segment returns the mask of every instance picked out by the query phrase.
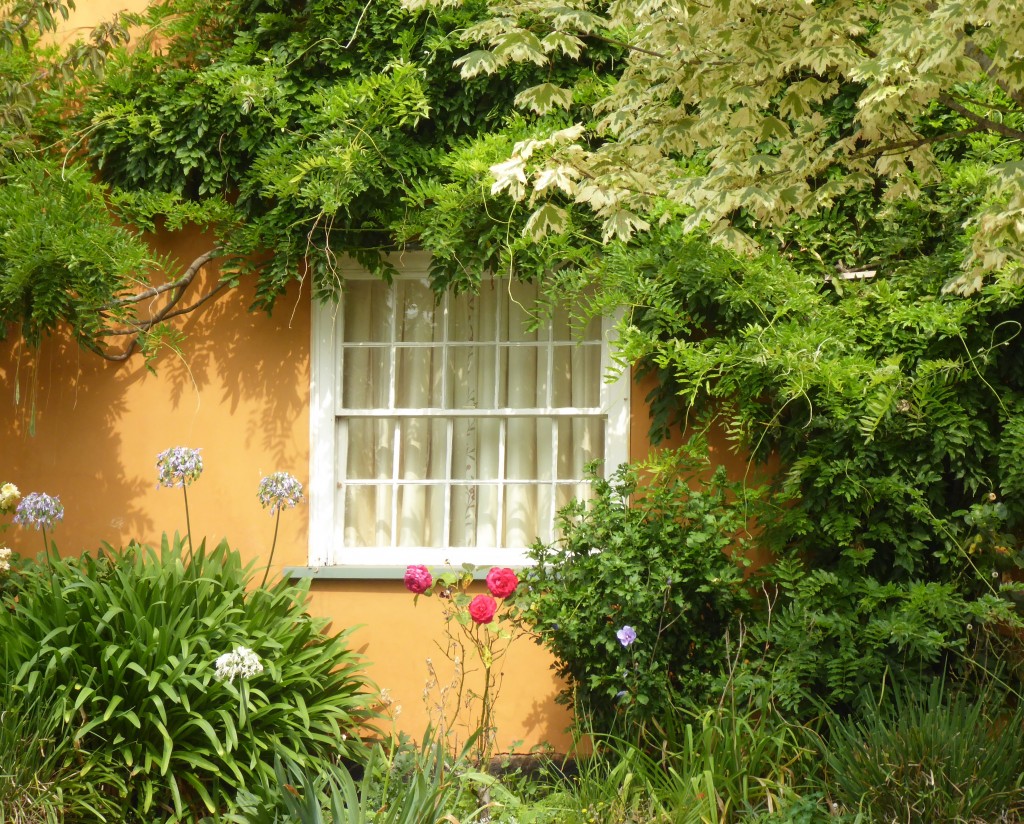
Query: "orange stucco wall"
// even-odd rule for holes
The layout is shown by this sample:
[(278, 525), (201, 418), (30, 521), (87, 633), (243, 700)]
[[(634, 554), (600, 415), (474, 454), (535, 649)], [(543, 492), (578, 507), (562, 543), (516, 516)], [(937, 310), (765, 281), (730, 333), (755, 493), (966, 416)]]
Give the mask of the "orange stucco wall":
[[(157, 487), (155, 457), (174, 444), (201, 448), (205, 467), (202, 477), (188, 491), (193, 534), (215, 541), (225, 537), (248, 558), (265, 565), (274, 523), (255, 496), (260, 478), (273, 471), (286, 470), (308, 483), (310, 308), (309, 290), (295, 288), (281, 299), (273, 316), (248, 312), (252, 291), (244, 285), (197, 310), (180, 325), (186, 336), (180, 354), (164, 352), (152, 374), (138, 355), (123, 363), (109, 363), (64, 339), (46, 339), (38, 353), (31, 352), (12, 330), (0, 349), (0, 400), (5, 410), (0, 427), (0, 482), (13, 482), (24, 492), (41, 491), (60, 496), (67, 514), (52, 534), (63, 554), (95, 549), (104, 541), (118, 546), (133, 538), (154, 544), (163, 532), (186, 531), (181, 491)], [(330, 618), (335, 628), (358, 626), (351, 643), (367, 657), (370, 677), (393, 696), (398, 726), (416, 737), (424, 730), (437, 694), (424, 700), (428, 657), (440, 668), (443, 658), (435, 644), (444, 638), (438, 602), (423, 598), (417, 606), (398, 580), (381, 581), (316, 581), (311, 592), (311, 612)], [(524, 640), (509, 652), (497, 708), (500, 748), (522, 740), (524, 748), (546, 742), (564, 749), (568, 716), (554, 701), (558, 688), (546, 652)], [(272, 574), (306, 563), (308, 528), (305, 508), (284, 513)], [(162, 250), (173, 250), (184, 266), (211, 244), (209, 238), (191, 232), (156, 245)], [(39, 533), (14, 527), (3, 534), (3, 541), (24, 555), (35, 555), (42, 547)]]

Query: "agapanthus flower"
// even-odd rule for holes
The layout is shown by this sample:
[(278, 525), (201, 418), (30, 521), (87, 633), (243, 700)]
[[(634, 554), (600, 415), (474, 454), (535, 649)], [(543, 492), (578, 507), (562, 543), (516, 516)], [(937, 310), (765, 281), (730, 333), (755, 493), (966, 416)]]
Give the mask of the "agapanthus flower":
[(56, 522), (62, 520), (64, 515), (64, 509), (58, 496), (51, 496), (45, 493), (32, 492), (21, 499), (17, 506), (14, 521), (24, 526), (33, 526), (37, 529), (52, 529)]
[(257, 654), (247, 647), (237, 646), (229, 653), (225, 653), (217, 658), (215, 664), (215, 677), (219, 680), (227, 680), (230, 684), (235, 678), (248, 679), (263, 672), (263, 666)]
[(193, 449), (185, 447), (172, 447), (157, 455), (158, 487), (183, 487), (189, 485), (200, 477), (203, 469), (203, 464), (199, 449)]
[(10, 483), (5, 483), (0, 488), (0, 514), (5, 514), (10, 512), (14, 509), (17, 502), (20, 497), (20, 492), (14, 484)]
[(286, 472), (277, 472), (262, 479), (259, 486), (258, 495), (261, 505), (265, 508), (269, 507), (272, 515), (285, 508), (292, 508), (304, 500), (302, 484), (294, 477)]
[(628, 625), (625, 625), (616, 632), (616, 636), (623, 647), (628, 647), (637, 640), (637, 634), (634, 628)]
[(12, 554), (12, 550), (7, 547), (0, 547), (0, 572), (8, 572), (10, 569), (10, 561)]

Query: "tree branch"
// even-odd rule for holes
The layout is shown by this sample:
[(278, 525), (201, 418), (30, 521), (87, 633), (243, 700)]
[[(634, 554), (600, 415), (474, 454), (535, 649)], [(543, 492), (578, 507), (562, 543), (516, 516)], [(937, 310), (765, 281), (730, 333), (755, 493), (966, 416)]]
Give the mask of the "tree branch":
[(1024, 108), (1024, 91), (1011, 89), (1005, 80), (1000, 78), (996, 67), (990, 57), (970, 39), (965, 39), (964, 44), (964, 54), (977, 63), (991, 80), (1001, 89), (1019, 106)]
[(217, 249), (211, 249), (197, 257), (179, 279), (170, 283), (150, 288), (136, 295), (120, 298), (101, 307), (101, 310), (108, 310), (139, 302), (148, 298), (157, 296), (167, 291), (179, 288), (184, 289), (191, 283), (200, 268), (216, 256)]
[(125, 349), (118, 353), (111, 353), (98, 344), (92, 348), (99, 355), (108, 361), (119, 362), (127, 360), (138, 348), (140, 336), (144, 334), (163, 321), (190, 313), (214, 297), (229, 286), (228, 281), (221, 281), (187, 307), (178, 306), (201, 268), (216, 256), (218, 249), (211, 249), (196, 258), (181, 277), (171, 283), (149, 288), (138, 294), (122, 297), (100, 308), (101, 314), (110, 310), (136, 304), (148, 298), (153, 298), (168, 292), (173, 292), (167, 303), (145, 319), (136, 319), (127, 327), (108, 329), (98, 333), (97, 338), (131, 336)]
[(882, 145), (849, 155), (849, 159), (854, 160), (897, 153), (910, 149), (942, 142), (948, 140), (963, 137), (983, 131), (983, 127), (980, 125), (973, 127), (929, 137), (919, 137)]
[(1024, 132), (978, 114), (972, 111), (958, 102), (945, 92), (939, 95), (939, 101), (944, 105), (975, 123), (981, 128), (1010, 138), (1019, 140), (1024, 139)]

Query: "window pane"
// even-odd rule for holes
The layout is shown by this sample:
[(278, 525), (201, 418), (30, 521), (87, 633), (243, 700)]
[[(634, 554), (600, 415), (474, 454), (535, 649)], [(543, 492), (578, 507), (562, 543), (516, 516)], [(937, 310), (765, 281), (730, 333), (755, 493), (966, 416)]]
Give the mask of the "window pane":
[(492, 282), (481, 284), (480, 292), (474, 295), (466, 294), (449, 297), (448, 321), (449, 325), (448, 334), (449, 340), (455, 342), (496, 342), (499, 299), (505, 295), (504, 288)]
[(453, 453), (451, 471), (452, 478), (458, 480), (486, 480), (502, 478), (501, 453), (501, 434), (502, 420), (494, 418), (481, 419), (471, 418), (455, 418), (453, 424), (454, 429), (452, 443)]
[(502, 340), (513, 341), (547, 341), (548, 337), (546, 327), (542, 326), (543, 331), (540, 336), (535, 328), (533, 310), (536, 300), (536, 285), (516, 281), (510, 284), (507, 280), (502, 282), (506, 291), (499, 301), (499, 334)]
[(496, 407), (498, 384), (497, 376), (496, 349), (492, 346), (472, 346), (460, 345), (449, 348), (448, 358), (449, 404), (452, 408), (462, 409), (475, 408), (489, 409)]
[(601, 362), (600, 344), (561, 344), (553, 347), (553, 391), (552, 406), (559, 407), (596, 408), (600, 406)]
[(441, 407), (445, 405), (442, 395), (443, 369), (441, 352), (432, 348), (412, 348), (398, 347), (395, 352), (396, 360), (396, 408), (407, 409), (414, 409), (430, 407)]
[(424, 485), (401, 485), (398, 489), (398, 506), (399, 546), (412, 547), (418, 546), (429, 547), (439, 547), (443, 545), (445, 490), (444, 486)]
[(347, 456), (345, 477), (352, 480), (391, 479), (394, 473), (393, 454), (394, 432), (394, 421), (389, 419), (351, 418), (342, 422), (339, 428), (339, 438), (347, 447)]
[(584, 469), (588, 462), (604, 459), (604, 440), (605, 420), (599, 416), (585, 418), (581, 417), (557, 419), (558, 437), (558, 479), (583, 479)]
[[(538, 488), (533, 485), (516, 485), (506, 486), (504, 537), (503, 547), (520, 548), (529, 546), (538, 536)], [(544, 515), (548, 514), (545, 510)]]
[(342, 354), (342, 380), (341, 403), (343, 408), (352, 409), (385, 408), (389, 405), (389, 373), (391, 349), (379, 347), (358, 348), (354, 347), (344, 347)]
[(425, 279), (396, 280), (394, 286), (397, 295), (398, 305), (396, 340), (402, 342), (429, 342), (434, 340), (435, 332), (440, 340), (443, 333), (442, 324), (434, 322), (436, 314), (440, 320), (440, 313), (436, 305), (434, 293)]
[(393, 290), (384, 282), (372, 280), (348, 280), (344, 288), (344, 305), (343, 342), (387, 342), (391, 340), (391, 328), (393, 317), (394, 303)]
[(392, 491), (390, 486), (362, 485), (346, 485), (344, 493), (344, 542), (346, 546), (391, 546)]
[(499, 407), (528, 409), (547, 406), (547, 388), (548, 354), (546, 345), (542, 348), (534, 346), (502, 346), (500, 350), (500, 370), (498, 403)]
[(400, 428), (400, 449), (399, 480), (445, 480), (447, 476), (448, 461), (447, 454), (448, 441), (447, 434), (448, 419), (422, 417), (401, 419), (398, 424)]
[[(551, 428), (548, 421), (535, 418), (510, 418), (507, 422), (507, 452), (505, 477), (509, 479), (523, 480), (536, 479), (550, 473)], [(546, 457), (547, 467), (543, 466)]]
[(495, 547), (499, 545), (497, 522), (499, 507), (499, 487), (492, 485), (466, 486), (457, 485), (452, 487), (451, 522), (450, 545), (458, 547)]
[(552, 335), (554, 340), (600, 342), (602, 335), (602, 321), (600, 317), (590, 318), (586, 323), (581, 325), (581, 319), (574, 316), (562, 306), (554, 307), (551, 320), (552, 326)]

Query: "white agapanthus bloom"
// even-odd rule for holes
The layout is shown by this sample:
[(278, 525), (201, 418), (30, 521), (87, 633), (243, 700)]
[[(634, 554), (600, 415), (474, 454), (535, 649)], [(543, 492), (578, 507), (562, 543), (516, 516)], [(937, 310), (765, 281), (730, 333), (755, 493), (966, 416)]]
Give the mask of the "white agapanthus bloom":
[(237, 646), (229, 653), (225, 653), (217, 658), (215, 664), (215, 675), (218, 680), (226, 680), (231, 683), (235, 678), (248, 679), (263, 672), (263, 666), (257, 654), (247, 647)]

